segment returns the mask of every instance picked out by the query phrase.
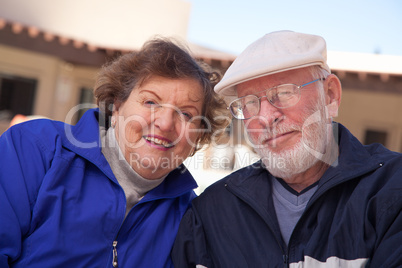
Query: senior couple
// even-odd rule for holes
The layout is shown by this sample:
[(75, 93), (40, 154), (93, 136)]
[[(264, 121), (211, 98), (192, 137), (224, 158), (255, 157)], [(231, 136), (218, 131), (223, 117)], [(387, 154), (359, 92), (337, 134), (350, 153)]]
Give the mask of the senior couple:
[[(337, 116), (342, 94), (341, 83), (327, 65), (325, 40), (318, 36), (288, 31), (268, 33), (253, 43), (240, 54), (220, 80), (219, 75), (193, 59), (186, 50), (170, 40), (158, 39), (146, 43), (140, 51), (123, 56), (101, 70), (95, 86), (95, 95), (100, 108), (88, 111), (76, 126), (48, 120), (37, 120), (16, 125), (3, 134), (0, 142), (0, 267), (320, 267), (401, 267), (402, 260), (402, 156), (377, 144), (364, 146), (344, 127), (331, 119)], [(193, 191), (197, 184), (181, 162), (211, 140), (217, 130), (226, 126), (222, 118), (227, 106), (233, 117), (243, 121), (248, 136), (261, 160), (230, 175), (210, 186), (197, 198)], [(95, 146), (83, 148), (71, 141), (78, 141)]]

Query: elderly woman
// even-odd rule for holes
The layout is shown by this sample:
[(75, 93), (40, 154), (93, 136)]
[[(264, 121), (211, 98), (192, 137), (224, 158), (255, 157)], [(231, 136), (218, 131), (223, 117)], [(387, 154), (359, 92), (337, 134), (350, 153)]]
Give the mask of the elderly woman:
[(193, 190), (197, 185), (182, 163), (189, 156), (195, 153), (202, 144), (208, 143), (216, 130), (224, 126), (225, 120), (217, 120), (225, 105), (213, 92), (213, 87), (219, 80), (220, 76), (202, 67), (182, 48), (170, 40), (158, 38), (150, 41), (138, 52), (125, 55), (103, 68), (99, 74), (95, 88), (95, 94), (99, 108), (86, 112), (77, 125), (73, 126), (45, 119), (22, 123), (11, 128), (0, 138), (0, 267), (171, 267), (170, 251), (182, 216), (195, 196)]

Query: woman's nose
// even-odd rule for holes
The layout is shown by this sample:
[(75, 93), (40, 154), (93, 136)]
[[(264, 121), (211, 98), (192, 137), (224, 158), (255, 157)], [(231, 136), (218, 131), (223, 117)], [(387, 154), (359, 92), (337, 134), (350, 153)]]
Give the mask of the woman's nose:
[(155, 126), (159, 128), (160, 130), (164, 132), (168, 132), (173, 130), (175, 126), (175, 122), (176, 112), (175, 110), (169, 107), (164, 107), (164, 108), (155, 113)]

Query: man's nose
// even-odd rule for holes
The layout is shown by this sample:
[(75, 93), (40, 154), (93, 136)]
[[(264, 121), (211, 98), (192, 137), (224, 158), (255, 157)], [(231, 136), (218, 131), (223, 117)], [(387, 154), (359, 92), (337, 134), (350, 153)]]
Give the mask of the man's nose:
[(270, 103), (268, 99), (264, 97), (260, 99), (260, 110), (258, 116), (257, 114), (258, 118), (260, 124), (266, 127), (271, 127), (278, 123), (281, 119), (283, 115), (281, 109), (276, 107)]

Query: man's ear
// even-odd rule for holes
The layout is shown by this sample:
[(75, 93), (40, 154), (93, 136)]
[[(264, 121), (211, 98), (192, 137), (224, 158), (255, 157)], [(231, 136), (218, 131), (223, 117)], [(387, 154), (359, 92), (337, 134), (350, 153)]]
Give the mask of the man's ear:
[(338, 112), (341, 101), (342, 92), (342, 88), (341, 83), (339, 79), (336, 75), (332, 74), (330, 74), (325, 80), (324, 85), (325, 95), (326, 105), (328, 110), (328, 114), (331, 118), (336, 117), (338, 116)]

